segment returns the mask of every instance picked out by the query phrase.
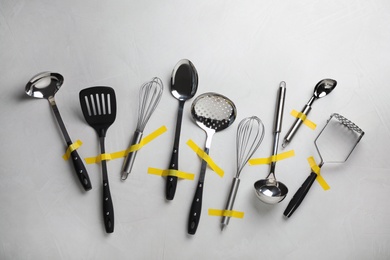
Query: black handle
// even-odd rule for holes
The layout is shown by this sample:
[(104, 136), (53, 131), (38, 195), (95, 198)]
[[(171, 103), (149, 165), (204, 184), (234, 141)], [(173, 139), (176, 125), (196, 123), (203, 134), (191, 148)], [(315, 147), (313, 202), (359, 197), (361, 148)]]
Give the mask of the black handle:
[[(175, 195), (177, 185), (177, 181), (178, 177), (174, 176), (167, 176), (166, 189), (166, 199), (169, 200), (173, 200), (173, 199)], [(170, 168), (168, 169), (177, 170), (178, 168), (178, 150), (175, 146), (173, 149), (171, 160), (170, 163)]]
[(287, 217), (290, 217), (299, 206), (305, 197), (313, 183), (317, 177), (317, 173), (312, 172), (311, 173), (307, 178), (300, 188), (297, 191), (289, 203), (283, 214)]
[(195, 234), (200, 220), (202, 205), (203, 183), (204, 185), (203, 181), (199, 181), (191, 207), (189, 218), (188, 227), (188, 234), (194, 235)]
[(85, 191), (91, 190), (92, 188), (91, 182), (90, 181), (89, 176), (82, 160), (76, 150), (75, 150), (71, 152), (71, 156), (74, 168), (79, 179)]
[[(183, 112), (185, 101), (181, 100), (179, 102), (179, 106), (176, 125), (174, 141), (173, 149), (170, 163), (169, 168), (169, 169), (178, 170), (178, 156), (180, 137), (181, 128)], [(169, 200), (173, 200), (173, 199), (175, 195), (177, 184), (177, 179), (179, 179), (175, 176), (167, 176), (166, 191), (166, 199)]]
[[(114, 212), (113, 203), (110, 191), (108, 178), (107, 167), (107, 163), (106, 159), (101, 161), (102, 168), (103, 190), (103, 214), (105, 229), (107, 233), (113, 233), (114, 231)], [(104, 136), (100, 136), (99, 139), (100, 139), (101, 153), (102, 154), (106, 153), (105, 152)]]
[(107, 233), (113, 233), (114, 229), (114, 213), (113, 204), (111, 196), (110, 191), (108, 180), (104, 181), (103, 182), (103, 207), (104, 221), (105, 229)]

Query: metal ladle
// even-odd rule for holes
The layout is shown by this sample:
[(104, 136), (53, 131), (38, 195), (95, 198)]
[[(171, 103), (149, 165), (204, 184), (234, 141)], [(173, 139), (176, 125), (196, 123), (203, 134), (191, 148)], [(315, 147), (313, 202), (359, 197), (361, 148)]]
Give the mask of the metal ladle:
[[(258, 199), (265, 203), (270, 204), (275, 204), (283, 200), (286, 196), (288, 192), (288, 188), (281, 182), (277, 181), (275, 177), (275, 170), (276, 162), (272, 161), (270, 165), (270, 171), (266, 179), (258, 180), (254, 185), (255, 193)], [(274, 134), (273, 151), (272, 156), (275, 156), (277, 153), (279, 141), (279, 137), (282, 127), (282, 120), (284, 107), (284, 103), (286, 91), (286, 83), (282, 81), (279, 86), (279, 89), (275, 114), (274, 127)]]
[[(323, 79), (317, 83), (314, 89), (313, 95), (307, 103), (303, 108), (301, 112), (302, 115), (306, 116), (310, 113), (311, 107), (315, 100), (327, 96), (335, 88), (337, 84), (336, 80), (330, 79)], [(304, 121), (299, 118), (297, 118), (286, 135), (283, 142), (282, 147), (285, 148), (291, 141), (293, 137), (298, 130), (300, 126), (303, 122)]]
[[(42, 72), (33, 77), (27, 84), (25, 88), (26, 94), (32, 97), (37, 98), (43, 98), (48, 100), (66, 142), (68, 148), (72, 143), (72, 142), (61, 117), (57, 106), (54, 98), (55, 94), (60, 88), (62, 85), (64, 80), (63, 76), (58, 73), (46, 72)], [(77, 150), (73, 150), (70, 154), (70, 158), (72, 159), (75, 171), (83, 187), (87, 191), (92, 188), (90, 180), (88, 174), (80, 156), (78, 154)]]

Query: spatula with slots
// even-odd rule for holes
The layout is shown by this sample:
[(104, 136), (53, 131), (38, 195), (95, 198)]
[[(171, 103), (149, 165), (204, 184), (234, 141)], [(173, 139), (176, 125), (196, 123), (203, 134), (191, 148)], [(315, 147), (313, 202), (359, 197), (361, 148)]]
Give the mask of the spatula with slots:
[[(116, 116), (116, 102), (115, 91), (110, 87), (105, 87), (100, 86), (96, 87), (92, 87), (81, 90), (79, 96), (82, 111), (86, 121), (91, 127), (95, 129), (98, 134), (100, 142), (101, 154), (105, 154), (105, 138), (107, 130), (115, 120)], [(107, 233), (112, 233), (114, 230), (114, 215), (113, 204), (110, 192), (107, 170), (106, 160), (102, 159), (101, 162), (102, 168), (103, 190), (103, 212), (105, 229)]]

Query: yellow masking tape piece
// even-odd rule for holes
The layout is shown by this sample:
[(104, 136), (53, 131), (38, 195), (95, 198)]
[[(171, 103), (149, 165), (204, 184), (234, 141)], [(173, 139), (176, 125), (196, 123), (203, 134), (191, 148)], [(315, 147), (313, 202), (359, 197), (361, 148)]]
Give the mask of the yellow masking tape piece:
[(156, 168), (149, 167), (148, 169), (148, 173), (165, 177), (166, 176), (174, 176), (183, 179), (194, 180), (194, 177), (195, 175), (191, 173), (188, 173), (176, 170), (168, 169), (169, 170), (164, 170)]
[(270, 164), (272, 162), (274, 162), (289, 158), (295, 155), (294, 149), (289, 151), (285, 152), (274, 155), (270, 157), (264, 158), (257, 158), (251, 159), (247, 162), (249, 162), (249, 165)]
[(308, 161), (312, 171), (317, 174), (317, 178), (316, 179), (321, 186), (324, 190), (329, 190), (330, 188), (330, 187), (320, 173), (320, 168), (316, 163), (313, 157), (310, 157), (307, 159)]
[(167, 130), (166, 126), (162, 126), (147, 136), (141, 139), (140, 143), (131, 146), (126, 150), (126, 154), (132, 152), (137, 151), (143, 147), (145, 145), (156, 138), (162, 134), (167, 131)]
[(212, 160), (210, 156), (206, 153), (199, 147), (190, 139), (187, 141), (187, 145), (201, 158), (205, 161), (206, 161), (209, 167), (221, 177), (225, 176), (224, 175), (224, 171)]
[(106, 153), (102, 154), (101, 154), (95, 157), (91, 157), (87, 158), (84, 159), (87, 164), (98, 163), (104, 160), (111, 160), (113, 159), (111, 155), (112, 154)]
[(67, 148), (66, 153), (61, 157), (65, 160), (68, 160), (70, 158), (70, 154), (77, 149), (82, 145), (82, 142), (79, 140), (76, 141), (76, 142), (72, 144)]
[(295, 110), (292, 110), (290, 114), (295, 117), (302, 120), (304, 124), (313, 130), (316, 128), (316, 124), (308, 119), (307, 120), (307, 116), (304, 114)]
[[(129, 152), (133, 152), (138, 150), (142, 148), (142, 147), (150, 142), (162, 134), (167, 131), (167, 130), (166, 126), (161, 126), (161, 127), (145, 137), (141, 139), (140, 143), (131, 146), (126, 150), (124, 150), (108, 154), (105, 154), (110, 156), (109, 159), (105, 159), (107, 160), (111, 160), (125, 157)], [(96, 157), (91, 157), (85, 158), (85, 160), (87, 164), (97, 163), (101, 161), (100, 155)]]
[(212, 216), (222, 216), (238, 218), (244, 218), (244, 212), (235, 211), (231, 210), (223, 210), (213, 209), (209, 209), (208, 212), (209, 215)]

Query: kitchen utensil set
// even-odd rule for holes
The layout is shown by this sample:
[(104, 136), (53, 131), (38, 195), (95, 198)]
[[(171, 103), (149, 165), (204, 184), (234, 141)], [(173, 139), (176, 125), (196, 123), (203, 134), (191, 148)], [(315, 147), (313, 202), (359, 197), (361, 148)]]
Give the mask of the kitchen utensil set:
[[(237, 117), (237, 110), (235, 104), (229, 98), (217, 93), (210, 92), (199, 95), (193, 102), (191, 108), (191, 115), (193, 120), (206, 134), (206, 140), (202, 156), (200, 171), (193, 200), (189, 212), (187, 232), (191, 235), (195, 234), (199, 225), (202, 208), (202, 199), (207, 165), (212, 139), (214, 134), (231, 126)], [(79, 97), (82, 113), (86, 121), (97, 133), (99, 138), (101, 153), (97, 158), (101, 162), (103, 189), (103, 219), (106, 232), (111, 234), (114, 230), (114, 209), (109, 184), (107, 169), (107, 155), (105, 151), (105, 139), (108, 128), (113, 124), (116, 118), (116, 97), (114, 89), (110, 87), (97, 86), (80, 90)], [(314, 143), (321, 161), (294, 195), (283, 214), (287, 217), (291, 216), (301, 203), (314, 181), (319, 175), (320, 168), (326, 163), (345, 162), (349, 157), (364, 133), (359, 127), (344, 117), (335, 113), (330, 118), (315, 140)], [(43, 98), (48, 100), (63, 135), (78, 178), (85, 191), (92, 189), (90, 180), (85, 167), (75, 148), (71, 149), (73, 144), (65, 127), (54, 99), (55, 94), (63, 83), (64, 79), (59, 73), (43, 72), (30, 79), (25, 88), (26, 95), (37, 98)], [(191, 61), (184, 59), (178, 62), (172, 71), (171, 82), (171, 95), (179, 101), (173, 148), (168, 170), (173, 171), (178, 171), (180, 133), (185, 102), (195, 96), (198, 86), (198, 76), (197, 71)], [(225, 212), (232, 212), (240, 181), (240, 174), (247, 163), (259, 147), (264, 137), (264, 126), (261, 120), (254, 115), (243, 119), (238, 126), (236, 136), (236, 151), (237, 167), (225, 207)], [(258, 199), (267, 204), (276, 204), (280, 202), (287, 196), (288, 188), (275, 178), (275, 168), (280, 135), (282, 130), (282, 123), (286, 90), (286, 83), (282, 81), (279, 86), (275, 111), (273, 130), (273, 146), (269, 173), (266, 178), (258, 181), (254, 184), (255, 193)], [(162, 80), (156, 77), (141, 86), (139, 94), (138, 119), (137, 126), (131, 142), (131, 146), (140, 144), (144, 129), (152, 114), (159, 103), (163, 92), (163, 85)], [(314, 101), (329, 94), (336, 87), (337, 81), (330, 79), (324, 79), (316, 84), (313, 95), (300, 113), (301, 117), (296, 120), (285, 137), (282, 146), (287, 146), (310, 111)], [(137, 150), (131, 150), (125, 158), (120, 178), (125, 181), (130, 173), (135, 160)], [(167, 200), (174, 200), (177, 184), (177, 177), (169, 174), (166, 179), (165, 196)], [(221, 229), (226, 228), (232, 215), (222, 214)]]

